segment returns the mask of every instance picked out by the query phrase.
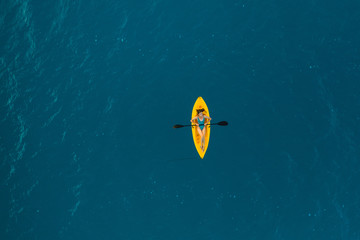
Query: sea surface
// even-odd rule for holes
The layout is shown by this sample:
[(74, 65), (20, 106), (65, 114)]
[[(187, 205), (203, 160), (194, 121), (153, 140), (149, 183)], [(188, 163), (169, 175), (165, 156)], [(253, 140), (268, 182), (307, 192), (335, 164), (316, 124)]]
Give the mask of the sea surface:
[[(189, 0), (177, 1), (155, 0), (52, 0), (1, 0), (0, 8), (0, 240), (25, 239), (49, 239), (200, 240), (276, 239), (283, 240), (352, 240), (360, 238), (360, 0), (266, 0)], [(200, 159), (194, 145), (190, 128), (172, 129), (173, 124), (189, 124), (193, 104), (200, 95), (208, 105), (213, 122), (228, 121), (229, 126), (212, 126), (209, 147), (204, 159)]]

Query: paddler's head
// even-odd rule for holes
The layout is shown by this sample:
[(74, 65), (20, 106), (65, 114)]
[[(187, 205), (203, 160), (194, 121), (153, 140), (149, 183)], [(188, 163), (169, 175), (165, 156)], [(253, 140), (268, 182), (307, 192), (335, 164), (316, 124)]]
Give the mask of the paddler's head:
[(203, 108), (201, 109), (197, 109), (197, 113), (199, 116), (203, 116), (203, 112), (205, 112), (205, 109)]

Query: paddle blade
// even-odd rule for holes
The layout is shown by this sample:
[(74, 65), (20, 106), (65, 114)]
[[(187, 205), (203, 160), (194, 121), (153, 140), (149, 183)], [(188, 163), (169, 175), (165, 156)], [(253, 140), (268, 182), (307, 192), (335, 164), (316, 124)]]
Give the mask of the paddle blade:
[(172, 127), (174, 128), (181, 128), (185, 126), (183, 125), (177, 124)]
[(227, 126), (228, 124), (228, 122), (224, 121), (222, 121), (220, 122), (216, 124), (222, 126)]

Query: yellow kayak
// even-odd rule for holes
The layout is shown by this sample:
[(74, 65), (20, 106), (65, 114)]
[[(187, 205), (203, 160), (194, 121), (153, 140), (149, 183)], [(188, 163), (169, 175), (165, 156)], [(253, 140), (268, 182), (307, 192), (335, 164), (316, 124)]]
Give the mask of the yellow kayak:
[[(203, 159), (208, 147), (210, 136), (210, 126), (205, 126), (206, 130), (205, 131), (205, 141), (204, 152), (201, 148), (201, 138), (199, 134), (196, 126), (194, 127), (193, 125), (192, 129), (192, 133), (195, 146), (201, 158)], [(205, 102), (202, 97), (198, 97), (193, 107), (191, 120), (192, 119), (197, 115), (197, 109), (202, 109), (206, 110), (202, 113), (210, 118), (210, 114), (207, 106)], [(210, 123), (209, 119), (205, 119), (205, 123)]]

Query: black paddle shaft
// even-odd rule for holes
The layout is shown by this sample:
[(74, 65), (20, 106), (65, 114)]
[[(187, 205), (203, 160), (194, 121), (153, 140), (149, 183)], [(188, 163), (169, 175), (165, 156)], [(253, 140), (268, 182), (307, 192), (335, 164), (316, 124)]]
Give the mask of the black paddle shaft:
[[(220, 121), (222, 122), (207, 124), (208, 125), (214, 125), (227, 126), (228, 124), (228, 122), (224, 121)], [(191, 125), (193, 124), (187, 125), (183, 125), (177, 124), (172, 127), (174, 128), (178, 128), (187, 127), (191, 126), (191, 127), (195, 126), (199, 126), (197, 125)], [(199, 124), (200, 127), (201, 126), (206, 125), (204, 124)]]

